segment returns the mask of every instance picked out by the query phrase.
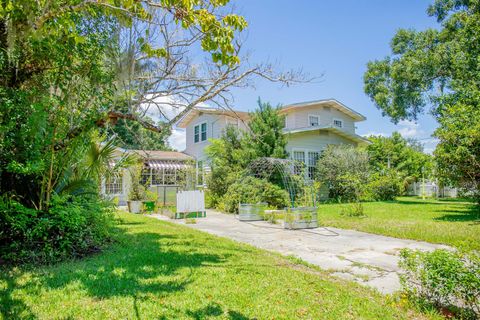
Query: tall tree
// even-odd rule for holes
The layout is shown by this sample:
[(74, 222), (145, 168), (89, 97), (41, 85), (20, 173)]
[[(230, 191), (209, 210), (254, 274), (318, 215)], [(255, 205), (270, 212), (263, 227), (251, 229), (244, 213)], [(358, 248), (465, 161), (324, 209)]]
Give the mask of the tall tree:
[[(208, 101), (228, 107), (230, 87), (249, 85), (255, 75), (287, 83), (298, 80), (296, 73), (277, 74), (269, 64), (251, 65), (240, 56), (241, 41), (237, 41), (240, 33), (248, 25), (244, 18), (229, 12), (228, 1), (206, 0), (139, 0), (53, 0), (49, 1), (3, 0), (0, 4), (0, 193), (12, 193), (26, 205), (41, 208), (47, 208), (52, 193), (68, 166), (60, 165), (71, 147), (87, 138), (99, 127), (115, 124), (119, 120), (133, 121), (153, 132), (167, 132), (176, 121), (197, 104)], [(145, 103), (155, 103), (163, 118), (156, 124), (146, 118)], [(165, 113), (164, 104), (179, 111), (170, 117)], [(158, 104), (158, 98), (174, 96), (174, 101)]]
[(260, 98), (258, 100), (258, 107), (251, 115), (251, 119), (248, 125), (249, 129), (250, 130), (246, 136), (247, 142), (254, 151), (257, 157), (266, 157), (285, 158), (287, 157), (287, 153), (285, 149), (287, 142), (286, 138), (282, 131), (284, 127), (284, 116), (278, 114), (279, 107), (273, 107), (269, 102), (262, 102)]
[(375, 136), (368, 137), (371, 142), (366, 148), (369, 158), (370, 165), (373, 170), (381, 173), (390, 169), (397, 171), (405, 182), (413, 181), (419, 179), (424, 173), (428, 178), (432, 173), (432, 165), (431, 156), (422, 152), (420, 144), (415, 140), (408, 140), (402, 137), (398, 132), (393, 132), (391, 137)]
[[(480, 31), (480, 0), (436, 0), (428, 9), (428, 14), (436, 18), (441, 25), (439, 29), (430, 29), (423, 31), (399, 30), (391, 42), (392, 55), (382, 60), (370, 62), (364, 77), (365, 91), (384, 115), (388, 115), (395, 122), (404, 119), (415, 120), (425, 109), (427, 105), (431, 105), (430, 111), (438, 119), (440, 126), (435, 133), (440, 142), (435, 153), (440, 168), (450, 168), (441, 172), (446, 180), (460, 184), (467, 184), (474, 187), (480, 194), (480, 153), (478, 147), (480, 140), (477, 134), (465, 139), (471, 127), (462, 124), (475, 124), (480, 122), (480, 115), (476, 111), (480, 104), (480, 43), (477, 38)], [(452, 163), (453, 158), (456, 162)]]

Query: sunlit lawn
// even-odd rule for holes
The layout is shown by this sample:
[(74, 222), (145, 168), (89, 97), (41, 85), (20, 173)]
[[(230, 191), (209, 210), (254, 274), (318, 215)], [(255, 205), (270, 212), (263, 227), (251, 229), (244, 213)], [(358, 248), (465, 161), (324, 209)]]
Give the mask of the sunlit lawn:
[(399, 306), (390, 299), (353, 283), (330, 277), (325, 273), (296, 263), (291, 259), (184, 227), (156, 220), (152, 218), (122, 213), (123, 222), (120, 226), (123, 231), (118, 234), (118, 242), (104, 252), (83, 260), (64, 263), (54, 266), (30, 269), (20, 268), (4, 270), (0, 276), (0, 312), (4, 319), (166, 319), (396, 319), (425, 318), (426, 316)]
[(424, 200), (414, 197), (402, 197), (393, 202), (372, 202), (363, 204), (366, 216), (361, 218), (341, 216), (342, 204), (324, 204), (320, 206), (319, 214), (320, 224), (324, 226), (332, 226), (341, 228), (352, 229), (373, 233), (408, 239), (422, 240), (427, 242), (440, 243), (456, 246), (465, 246), (470, 249), (480, 249), (480, 211), (470, 202), (463, 200), (438, 200), (430, 199)]

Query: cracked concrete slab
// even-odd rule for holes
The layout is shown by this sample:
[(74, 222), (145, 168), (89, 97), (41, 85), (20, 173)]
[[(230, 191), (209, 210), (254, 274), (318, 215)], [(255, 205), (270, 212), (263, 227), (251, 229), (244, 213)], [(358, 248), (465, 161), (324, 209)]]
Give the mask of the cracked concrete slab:
[(347, 230), (329, 227), (320, 227), (315, 229), (301, 230), (284, 230), (282, 226), (268, 223), (264, 221), (248, 222), (241, 222), (232, 215), (224, 214), (208, 209), (206, 218), (197, 218), (195, 224), (185, 224), (185, 220), (173, 220), (160, 215), (151, 215), (156, 218), (182, 224), (192, 228), (252, 245), (259, 248), (278, 252), (285, 255), (292, 255), (329, 271), (333, 275), (360, 283), (375, 288), (383, 293), (392, 293), (400, 288), (399, 278), (398, 253), (403, 248), (426, 250), (433, 250), (439, 248), (448, 248), (445, 246), (411, 240), (400, 239), (351, 230)]

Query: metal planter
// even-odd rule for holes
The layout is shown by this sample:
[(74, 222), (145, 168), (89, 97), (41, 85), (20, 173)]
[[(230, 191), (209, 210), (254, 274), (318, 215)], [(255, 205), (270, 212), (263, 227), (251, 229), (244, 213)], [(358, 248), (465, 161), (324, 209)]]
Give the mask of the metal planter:
[(239, 204), (239, 212), (238, 217), (240, 221), (255, 221), (264, 220), (264, 212), (268, 204), (264, 203), (259, 203), (257, 204)]
[(313, 207), (300, 207), (298, 208), (289, 208), (285, 216), (284, 225), (284, 229), (309, 229), (318, 227), (317, 208)]

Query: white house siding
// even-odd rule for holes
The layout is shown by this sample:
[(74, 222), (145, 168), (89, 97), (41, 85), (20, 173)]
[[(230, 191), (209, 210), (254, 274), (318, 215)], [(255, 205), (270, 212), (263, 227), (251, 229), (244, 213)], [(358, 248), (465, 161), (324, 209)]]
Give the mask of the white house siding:
[(310, 126), (309, 119), (309, 115), (318, 116), (319, 118), (319, 126), (332, 126), (334, 119), (342, 120), (343, 124), (343, 130), (351, 133), (355, 133), (355, 125), (353, 119), (344, 113), (332, 107), (313, 106), (311, 107), (304, 107), (296, 109), (288, 113), (287, 117), (286, 126), (287, 129), (292, 129), (308, 127)]
[[(203, 113), (189, 124), (186, 128), (186, 146), (185, 153), (196, 158), (199, 161), (204, 161), (208, 158), (205, 153), (205, 149), (210, 143), (208, 139), (217, 139), (221, 137), (227, 125), (234, 125), (242, 130), (246, 130), (246, 126), (244, 122), (233, 116)], [(200, 141), (197, 143), (194, 142), (194, 127), (205, 122), (207, 123), (207, 141)]]
[(356, 145), (356, 143), (342, 137), (336, 134), (330, 132), (320, 131), (311, 131), (307, 132), (304, 132), (292, 134), (287, 134), (287, 144), (286, 149), (289, 154), (292, 154), (293, 151), (322, 151), (330, 144), (345, 144)]

